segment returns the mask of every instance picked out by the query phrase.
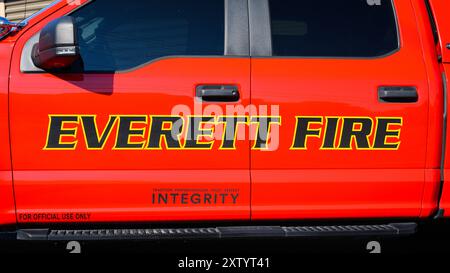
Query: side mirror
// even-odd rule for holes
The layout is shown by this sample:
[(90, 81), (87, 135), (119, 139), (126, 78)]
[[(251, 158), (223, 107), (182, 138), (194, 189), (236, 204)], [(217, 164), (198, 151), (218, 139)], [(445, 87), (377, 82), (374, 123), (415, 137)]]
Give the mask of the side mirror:
[(59, 70), (71, 67), (76, 61), (80, 59), (79, 46), (78, 46), (76, 29), (73, 18), (69, 16), (65, 16), (51, 22), (44, 27), (41, 32), (39, 38), (39, 42), (35, 44), (32, 50), (32, 60), (36, 66), (44, 70)]

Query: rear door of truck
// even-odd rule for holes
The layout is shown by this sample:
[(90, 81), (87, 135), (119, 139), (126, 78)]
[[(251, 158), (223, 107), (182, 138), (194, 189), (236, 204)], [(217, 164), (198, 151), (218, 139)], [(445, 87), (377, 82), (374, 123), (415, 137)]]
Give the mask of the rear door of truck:
[(425, 178), (429, 108), (429, 99), (427, 75), (422, 56), (422, 49), (413, 8), (409, 1), (363, 1), (359, 0), (333, 1), (263, 0), (250, 2), (250, 10), (252, 69), (252, 102), (256, 107), (267, 104), (276, 106), (270, 116), (279, 116), (282, 120), (271, 125), (274, 132), (279, 130), (279, 136), (272, 134), (269, 147), (254, 147), (251, 154), (252, 219), (275, 219), (414, 217), (420, 216)]
[[(244, 139), (237, 141), (235, 149), (220, 149), (220, 142), (211, 142), (210, 135), (218, 115), (224, 114), (227, 106), (248, 105), (250, 101), (250, 61), (248, 55), (248, 31), (247, 6), (244, 1), (204, 0), (128, 1), (94, 0), (67, 5), (55, 13), (23, 31), (15, 46), (10, 79), (10, 105), (12, 150), (15, 198), (19, 223), (73, 222), (120, 222), (206, 220), (249, 220), (250, 209), (249, 141)], [(51, 73), (36, 69), (31, 60), (31, 49), (38, 40), (41, 29), (52, 20), (68, 14), (75, 19), (83, 63), (82, 72)], [(229, 85), (239, 91), (239, 96), (217, 102), (213, 98), (207, 102), (196, 97), (198, 86), (214, 89)], [(212, 116), (189, 127), (205, 130), (188, 145), (182, 137), (187, 130), (187, 116), (205, 115), (203, 110), (209, 106), (214, 109), (205, 116)], [(172, 132), (178, 123), (176, 133), (150, 138), (155, 131)]]

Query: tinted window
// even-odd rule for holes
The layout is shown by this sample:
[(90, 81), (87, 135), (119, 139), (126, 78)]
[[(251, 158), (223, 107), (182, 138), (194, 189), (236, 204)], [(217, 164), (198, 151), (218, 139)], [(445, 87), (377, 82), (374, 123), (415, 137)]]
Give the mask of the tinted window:
[(332, 0), (270, 0), (273, 55), (278, 56), (305, 56), (328, 57), (369, 57), (380, 56), (392, 52), (398, 48), (398, 36), (394, 9), (390, 0), (381, 0), (378, 6), (377, 1), (359, 0), (345, 0), (340, 1)]
[(97, 0), (73, 13), (77, 26), (81, 53), (85, 71), (117, 71), (131, 69), (160, 57), (178, 55), (224, 55), (224, 0), (126, 0)]

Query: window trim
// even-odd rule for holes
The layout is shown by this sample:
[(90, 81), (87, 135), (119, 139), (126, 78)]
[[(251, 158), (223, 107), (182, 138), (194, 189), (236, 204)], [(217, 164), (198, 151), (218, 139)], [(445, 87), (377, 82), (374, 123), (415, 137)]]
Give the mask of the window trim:
[[(248, 0), (223, 0), (224, 4), (224, 55), (169, 55), (156, 58), (132, 68), (122, 70), (110, 71), (85, 71), (75, 72), (71, 71), (65, 72), (57, 72), (60, 74), (123, 74), (131, 72), (160, 61), (169, 59), (188, 58), (250, 58), (249, 18), (248, 15)], [(22, 50), (20, 65), (20, 69), (22, 73), (50, 73), (35, 66), (31, 59), (31, 51), (39, 36), (40, 30), (29, 38)], [(86, 6), (97, 0), (88, 0), (88, 1), (64, 14), (69, 15)]]
[[(394, 19), (396, 27), (397, 39), (397, 48), (387, 53), (377, 56), (364, 57), (324, 56), (274, 56), (272, 48), (271, 20), (269, 0), (249, 0), (250, 28), (250, 39), (250, 46), (251, 50), (250, 53), (251, 57), (265, 59), (269, 58), (272, 59), (316, 59), (324, 60), (328, 59), (335, 60), (333, 59), (352, 60), (373, 60), (386, 58), (399, 52), (402, 48), (401, 31), (399, 23), (397, 8), (394, 0), (390, 0), (392, 4), (394, 15)], [(254, 45), (260, 43), (265, 43), (262, 45), (256, 46)], [(257, 6), (262, 6), (262, 8), (257, 9)], [(262, 5), (261, 2), (265, 2)]]

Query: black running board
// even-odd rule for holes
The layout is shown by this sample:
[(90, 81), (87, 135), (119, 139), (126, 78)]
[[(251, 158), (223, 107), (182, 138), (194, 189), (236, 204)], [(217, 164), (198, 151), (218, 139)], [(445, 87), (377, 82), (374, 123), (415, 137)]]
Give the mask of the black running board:
[(410, 235), (415, 233), (418, 225), (414, 223), (398, 223), (400, 224), (376, 225), (354, 225), (332, 226), (293, 226), (289, 227), (273, 226), (248, 226), (242, 227), (232, 226), (228, 227), (206, 228), (142, 229), (114, 229), (70, 230), (30, 229), (17, 230), (17, 240), (35, 240), (68, 241), (76, 240), (83, 241), (112, 240), (155, 240), (178, 239), (210, 239), (233, 238), (260, 238), (313, 237), (338, 237), (347, 236), (351, 237), (390, 236)]

